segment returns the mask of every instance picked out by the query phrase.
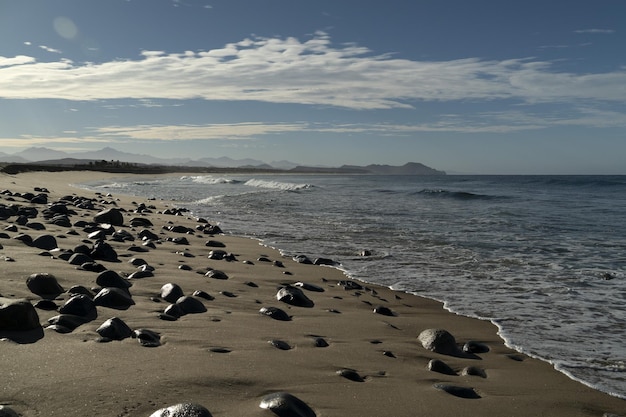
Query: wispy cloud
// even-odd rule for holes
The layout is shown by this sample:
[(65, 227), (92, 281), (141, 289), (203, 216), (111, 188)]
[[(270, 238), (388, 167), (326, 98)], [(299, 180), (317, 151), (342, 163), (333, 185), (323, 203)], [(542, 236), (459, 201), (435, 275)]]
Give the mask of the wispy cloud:
[(161, 51), (145, 51), (138, 60), (118, 60), (101, 63), (77, 63), (64, 59), (42, 63), (31, 57), (0, 58), (0, 98), (54, 98), (78, 101), (116, 99), (159, 99), (248, 100), (276, 103), (292, 103), (362, 109), (410, 108), (414, 101), (438, 101), (510, 99), (528, 103), (585, 100), (626, 101), (626, 72), (624, 68), (610, 72), (586, 74), (557, 72), (551, 63), (520, 59), (498, 61), (473, 58), (444, 61), (418, 61), (395, 58), (389, 55), (374, 55), (366, 48), (352, 44), (335, 47), (326, 33), (319, 33), (304, 43), (294, 38), (252, 38), (226, 45), (222, 48), (199, 52), (168, 53)]
[(610, 34), (615, 33), (615, 30), (609, 29), (583, 29), (579, 30), (576, 30), (573, 32), (581, 34), (583, 33), (596, 34)]
[(58, 53), (58, 54), (62, 53), (62, 51), (43, 45), (39, 45), (39, 48), (44, 50), (48, 52), (54, 53)]
[(306, 129), (307, 123), (285, 123), (273, 124), (249, 122), (247, 123), (198, 125), (157, 125), (119, 126), (102, 127), (95, 129), (95, 133), (102, 137), (119, 137), (143, 140), (185, 140), (246, 139), (254, 138), (260, 135), (301, 131)]

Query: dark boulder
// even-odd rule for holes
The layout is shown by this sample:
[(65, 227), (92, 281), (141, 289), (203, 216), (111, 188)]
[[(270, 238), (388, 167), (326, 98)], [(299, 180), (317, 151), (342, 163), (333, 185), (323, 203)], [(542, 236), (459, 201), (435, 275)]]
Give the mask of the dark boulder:
[(284, 287), (280, 288), (276, 295), (277, 300), (284, 302), (291, 305), (302, 307), (313, 307), (314, 305), (313, 301), (306, 296), (303, 291), (298, 288), (289, 285)]
[(41, 328), (41, 326), (37, 312), (32, 304), (28, 300), (22, 299), (12, 300), (4, 299), (0, 299), (0, 330), (5, 331), (24, 331), (37, 329)]
[(98, 213), (94, 216), (94, 222), (99, 223), (105, 223), (110, 224), (116, 226), (122, 226), (124, 221), (122, 212), (116, 208), (110, 208), (102, 211)]
[(28, 289), (33, 293), (47, 299), (51, 299), (55, 298), (65, 291), (60, 285), (54, 275), (47, 273), (36, 273), (29, 276), (26, 281)]

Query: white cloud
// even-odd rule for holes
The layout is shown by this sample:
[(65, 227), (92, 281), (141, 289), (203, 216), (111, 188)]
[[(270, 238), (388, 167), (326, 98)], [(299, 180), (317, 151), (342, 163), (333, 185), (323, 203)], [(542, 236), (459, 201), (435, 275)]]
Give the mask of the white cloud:
[(250, 122), (248, 123), (224, 124), (194, 125), (155, 125), (123, 126), (112, 126), (99, 128), (95, 129), (96, 134), (102, 137), (119, 137), (143, 140), (162, 140), (169, 141), (173, 140), (222, 139), (250, 139), (260, 135), (300, 131), (305, 130), (307, 124), (301, 123), (292, 123), (276, 124), (256, 123)]
[(550, 63), (521, 59), (490, 61), (473, 58), (444, 61), (417, 61), (395, 58), (389, 55), (374, 55), (366, 48), (350, 44), (335, 48), (325, 33), (317, 33), (312, 39), (302, 42), (294, 38), (252, 38), (204, 52), (167, 53), (163, 51), (144, 51), (139, 60), (118, 60), (100, 63), (76, 63), (64, 59), (54, 62), (39, 62), (30, 57), (0, 58), (0, 98), (54, 98), (71, 100), (140, 99), (161, 99), (248, 100), (276, 103), (293, 103), (363, 109), (409, 108), (412, 101), (439, 101), (511, 99), (521, 102), (570, 102), (578, 100), (626, 101), (626, 69), (603, 73), (583, 74), (556, 72)]
[(62, 53), (62, 51), (43, 45), (39, 45), (39, 49), (40, 48), (48, 52), (54, 53), (58, 53), (58, 54)]
[(581, 34), (583, 33), (598, 34), (610, 34), (615, 33), (615, 30), (609, 29), (585, 29), (581, 30), (576, 30), (573, 32)]

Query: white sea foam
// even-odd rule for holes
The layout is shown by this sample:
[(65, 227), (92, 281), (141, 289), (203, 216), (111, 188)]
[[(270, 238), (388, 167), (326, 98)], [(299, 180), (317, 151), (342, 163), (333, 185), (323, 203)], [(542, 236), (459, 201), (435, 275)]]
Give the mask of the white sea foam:
[(287, 191), (293, 191), (311, 188), (314, 187), (310, 184), (303, 183), (301, 184), (291, 183), (287, 182), (271, 181), (259, 179), (251, 179), (245, 182), (246, 186), (262, 188), (275, 189)]

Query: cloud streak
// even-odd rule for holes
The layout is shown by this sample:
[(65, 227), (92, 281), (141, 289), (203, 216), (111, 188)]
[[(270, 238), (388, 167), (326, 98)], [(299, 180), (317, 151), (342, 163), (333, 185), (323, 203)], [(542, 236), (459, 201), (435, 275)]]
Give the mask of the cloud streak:
[(329, 37), (321, 32), (304, 42), (294, 38), (251, 38), (208, 51), (173, 53), (158, 51), (144, 51), (138, 60), (120, 60), (98, 63), (76, 63), (66, 59), (44, 62), (26, 56), (0, 57), (0, 97), (7, 99), (28, 99), (51, 98), (80, 101), (115, 99), (194, 99), (240, 101), (248, 100), (273, 103), (287, 103), (360, 109), (410, 108), (415, 101), (480, 101), (506, 99), (524, 103), (549, 102), (569, 102), (576, 100), (626, 101), (626, 70), (622, 68), (611, 72), (587, 74), (556, 72), (550, 63), (523, 59), (496, 61), (473, 58), (444, 61), (418, 61), (395, 58), (390, 55), (374, 55), (366, 48), (355, 45), (333, 46)]

